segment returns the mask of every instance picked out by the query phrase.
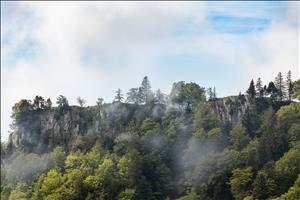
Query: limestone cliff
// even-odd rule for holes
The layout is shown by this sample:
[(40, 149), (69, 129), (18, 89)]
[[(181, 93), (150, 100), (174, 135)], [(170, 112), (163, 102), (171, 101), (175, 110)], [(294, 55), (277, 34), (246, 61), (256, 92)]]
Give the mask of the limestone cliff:
[[(109, 134), (118, 134), (122, 128), (122, 126), (127, 126), (130, 121), (141, 121), (146, 117), (150, 115), (155, 118), (162, 117), (164, 112), (165, 112), (166, 106), (159, 105), (149, 108), (144, 105), (123, 104), (114, 103), (104, 105), (101, 109), (97, 106), (85, 107), (71, 106), (64, 109), (57, 108), (57, 107), (46, 110), (37, 110), (28, 112), (23, 118), (14, 124), (14, 128), (9, 138), (9, 145), (12, 151), (17, 149), (22, 151), (31, 152), (45, 152), (57, 145), (65, 146), (66, 147), (76, 136), (90, 134), (103, 134), (109, 132)], [(210, 102), (213, 111), (219, 115), (221, 120), (227, 120), (234, 124), (240, 121), (250, 104), (247, 96), (229, 96), (231, 97), (220, 98)]]
[(215, 101), (211, 101), (212, 108), (215, 113), (219, 115), (220, 119), (223, 121), (227, 120), (233, 124), (235, 124), (240, 121), (242, 117), (246, 111), (250, 106), (250, 100), (248, 96), (241, 95), (239, 96), (230, 96), (222, 98), (216, 99)]

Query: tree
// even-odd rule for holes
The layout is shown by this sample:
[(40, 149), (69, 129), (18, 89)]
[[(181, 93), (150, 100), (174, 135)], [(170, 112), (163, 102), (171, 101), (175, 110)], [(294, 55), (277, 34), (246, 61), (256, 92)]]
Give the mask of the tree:
[(50, 154), (51, 162), (51, 166), (52, 166), (58, 169), (62, 170), (64, 167), (64, 165), (66, 157), (66, 153), (64, 151), (62, 147), (56, 147)]
[(139, 89), (138, 95), (139, 93), (139, 99), (140, 103), (146, 103), (144, 104), (150, 103), (153, 99), (153, 94), (151, 90), (150, 82), (147, 76), (146, 75), (143, 79), (143, 80)]
[(46, 101), (45, 106), (48, 110), (49, 109), (52, 107), (52, 102), (50, 98), (49, 97)]
[(277, 95), (278, 95), (277, 97), (279, 101), (282, 101), (284, 97), (284, 84), (283, 77), (281, 73), (280, 71), (275, 79), (275, 85), (278, 91)]
[(136, 197), (136, 189), (126, 189), (119, 194), (119, 198), (117, 199), (122, 200), (134, 200)]
[(183, 81), (181, 81), (177, 83), (174, 83), (171, 92), (169, 96), (170, 101), (174, 104), (179, 106), (179, 108), (180, 108), (188, 112), (189, 112), (198, 105), (201, 101), (205, 101), (206, 97), (205, 96), (205, 89), (197, 84), (195, 83), (186, 83)]
[(33, 110), (32, 105), (30, 100), (22, 99), (12, 107), (12, 118), (17, 119), (18, 119), (23, 116), (21, 115), (27, 112)]
[(130, 149), (126, 154), (121, 157), (117, 165), (117, 166), (119, 170), (120, 181), (122, 181), (122, 184), (126, 187), (132, 188), (139, 184), (139, 179), (140, 181), (142, 175), (141, 166), (141, 157), (138, 151), (134, 149)]
[(231, 187), (231, 191), (233, 195), (236, 200), (242, 200), (247, 196), (251, 194), (251, 185), (253, 181), (252, 179), (253, 177), (252, 167), (248, 167), (247, 168), (241, 169), (238, 168), (233, 170), (232, 173), (233, 174), (231, 178), (229, 183)]
[(289, 128), (287, 133), (287, 137), (289, 144), (290, 147), (292, 147), (296, 145), (299, 140), (300, 142), (300, 124), (295, 123), (293, 124), (292, 124), (290, 128)]
[(248, 135), (246, 135), (246, 131), (245, 126), (244, 128), (242, 124), (238, 124), (234, 126), (234, 127), (230, 132), (230, 141), (234, 149), (240, 150), (242, 149), (249, 143), (250, 139)]
[(273, 178), (269, 176), (265, 170), (262, 170), (258, 172), (253, 183), (253, 190), (252, 192), (254, 199), (266, 199), (274, 194), (276, 190), (276, 186), (275, 182)]
[(300, 99), (300, 79), (296, 81), (293, 83), (293, 97), (298, 99), (299, 101)]
[(122, 92), (120, 88), (118, 88), (117, 92), (116, 90), (116, 95), (114, 101), (117, 102), (121, 102), (123, 100), (123, 96)]
[(139, 89), (137, 88), (131, 88), (127, 94), (127, 97), (126, 102), (131, 103), (138, 104), (139, 102)]
[(44, 101), (43, 97), (37, 95), (34, 99), (33, 102), (32, 106), (34, 110), (44, 109), (45, 107), (45, 99)]
[(264, 94), (264, 90), (262, 89), (264, 89), (262, 85), (262, 82), (260, 78), (258, 78), (258, 79), (255, 86), (256, 86), (256, 92), (257, 96), (261, 98), (261, 96), (262, 98)]
[(8, 200), (26, 200), (27, 198), (27, 197), (25, 193), (19, 190), (15, 189), (16, 190), (12, 190), (10, 193)]
[(292, 187), (290, 187), (288, 191), (279, 197), (272, 200), (296, 200), (300, 199), (300, 174), (299, 174), (297, 179)]
[(285, 85), (287, 96), (287, 100), (290, 101), (291, 101), (293, 92), (293, 85), (291, 77), (291, 71), (289, 70), (286, 77), (286, 81), (285, 84), (287, 85)]
[(34, 187), (33, 198), (34, 200), (45, 199), (49, 200), (52, 199), (60, 200), (67, 199), (63, 189), (62, 187), (64, 184), (65, 180), (60, 172), (56, 170), (52, 169), (45, 175), (41, 175), (38, 180)]
[(250, 85), (247, 91), (247, 93), (250, 97), (254, 98), (256, 94), (254, 83), (253, 78), (250, 83)]
[(80, 97), (79, 98), (78, 96), (77, 101), (81, 108), (82, 107), (85, 105), (86, 101)]
[(294, 182), (297, 178), (298, 174), (300, 174), (300, 142), (299, 144), (291, 149), (280, 158), (275, 164), (275, 172), (279, 180), (280, 184), (280, 190), (281, 192), (285, 192)]
[[(85, 182), (89, 182), (90, 186), (93, 190), (93, 195), (101, 199), (115, 199), (118, 195), (117, 191), (119, 190), (119, 180), (117, 171), (114, 163), (111, 158), (107, 158), (103, 160), (102, 164), (99, 165), (98, 169), (96, 169), (95, 176), (91, 176), (87, 178)], [(87, 179), (91, 179), (90, 181)]]
[(213, 95), (212, 96), (214, 100), (218, 97), (217, 96), (216, 87), (214, 85), (213, 90)]
[(214, 86), (213, 88), (209, 87), (207, 90), (208, 100), (214, 100), (217, 98), (216, 95), (217, 97), (216, 93), (216, 89)]
[(252, 107), (247, 108), (243, 116), (242, 117), (242, 123), (246, 130), (246, 134), (252, 138), (256, 137), (257, 135), (257, 131), (259, 127), (259, 114), (254, 106), (250, 106)]
[(276, 160), (280, 158), (287, 149), (288, 148), (288, 144), (286, 140), (286, 135), (283, 131), (277, 130), (276, 129), (276, 122), (277, 124), (275, 113), (271, 106), (270, 108), (263, 112), (261, 116), (262, 121), (260, 126), (259, 131), (261, 135), (260, 140), (260, 144), (258, 148), (260, 156), (260, 160), (263, 162), (267, 162), (269, 160)]
[(278, 90), (275, 85), (274, 82), (271, 81), (268, 85), (267, 90), (266, 90), (268, 94), (270, 94), (271, 99), (275, 100), (274, 99), (278, 96)]
[(63, 108), (68, 107), (69, 106), (68, 101), (66, 97), (62, 95), (60, 95), (57, 99), (56, 103), (58, 104), (58, 107)]
[(160, 90), (159, 88), (156, 92), (155, 97), (155, 102), (158, 104), (165, 104), (166, 103), (165, 100), (165, 94), (160, 91)]

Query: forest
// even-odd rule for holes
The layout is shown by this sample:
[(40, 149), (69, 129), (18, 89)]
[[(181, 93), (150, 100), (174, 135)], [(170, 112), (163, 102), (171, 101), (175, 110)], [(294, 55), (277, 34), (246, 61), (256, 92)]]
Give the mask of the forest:
[(94, 106), (86, 106), (86, 101), (78, 96), (78, 105), (69, 105), (67, 97), (60, 95), (55, 102), (57, 106), (53, 106), (50, 98), (46, 99), (38, 95), (32, 100), (22, 99), (13, 106), (12, 113), (11, 135), (7, 142), (1, 142), (1, 200), (8, 200), (130, 200), (249, 200), (300, 200), (300, 79), (292, 82), (290, 70), (286, 76), (279, 72), (274, 81), (264, 85), (261, 79), (250, 82), (249, 88), (245, 88), (245, 92), (229, 97), (217, 97), (216, 87), (204, 88), (197, 84), (180, 81), (173, 84), (170, 94), (165, 94), (159, 90), (152, 91), (148, 76), (144, 77), (140, 86), (130, 89), (125, 95), (120, 88), (116, 90), (115, 101), (106, 104), (100, 97)]

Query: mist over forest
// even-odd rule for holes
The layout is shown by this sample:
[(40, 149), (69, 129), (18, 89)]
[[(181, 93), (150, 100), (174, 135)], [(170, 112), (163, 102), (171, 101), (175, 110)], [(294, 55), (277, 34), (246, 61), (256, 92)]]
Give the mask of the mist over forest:
[(145, 76), (140, 85), (125, 92), (121, 88), (116, 88), (114, 101), (106, 104), (100, 96), (94, 106), (86, 106), (84, 97), (77, 97), (78, 105), (69, 105), (67, 97), (60, 95), (55, 101), (58, 106), (53, 106), (52, 100), (38, 95), (31, 100), (23, 98), (12, 107), (12, 121), (9, 141), (1, 143), (1, 200), (21, 200), (25, 199), (44, 200), (87, 200), (91, 199), (108, 200), (165, 200), (169, 199), (188, 200), (262, 200), (266, 199), (281, 200), (296, 200), (300, 198), (300, 80), (293, 81), (291, 71), (286, 74), (278, 73), (273, 82), (265, 83), (260, 78), (250, 81), (249, 87), (245, 89), (245, 93), (219, 98), (215, 87), (205, 88), (193, 82), (180, 81), (173, 84), (170, 94), (165, 94), (160, 90), (152, 91), (150, 77)]

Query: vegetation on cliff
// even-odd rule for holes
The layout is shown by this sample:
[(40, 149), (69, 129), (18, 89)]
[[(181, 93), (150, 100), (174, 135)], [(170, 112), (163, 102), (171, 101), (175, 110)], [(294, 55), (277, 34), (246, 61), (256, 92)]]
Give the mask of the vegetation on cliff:
[(36, 199), (58, 200), (93, 199), (125, 200), (142, 199), (174, 199), (187, 200), (202, 199), (207, 200), (232, 199), (245, 200), (256, 199), (300, 199), (300, 104), (295, 100), (300, 98), (300, 80), (292, 82), (289, 75), (284, 81), (280, 72), (275, 81), (263, 86), (261, 80), (251, 82), (246, 95), (241, 94), (235, 97), (217, 98), (215, 87), (206, 89), (194, 83), (174, 82), (170, 95), (165, 95), (160, 90), (152, 92), (148, 77), (144, 78), (140, 87), (130, 89), (125, 98), (120, 88), (116, 92), (115, 102), (103, 104), (103, 99), (99, 98), (96, 106), (85, 107), (85, 99), (78, 98), (79, 106), (70, 106), (66, 97), (60, 96), (57, 100), (57, 107), (53, 107), (51, 100), (36, 95), (33, 101), (21, 99), (13, 108), (12, 134), (7, 144), (1, 143), (1, 199)]

